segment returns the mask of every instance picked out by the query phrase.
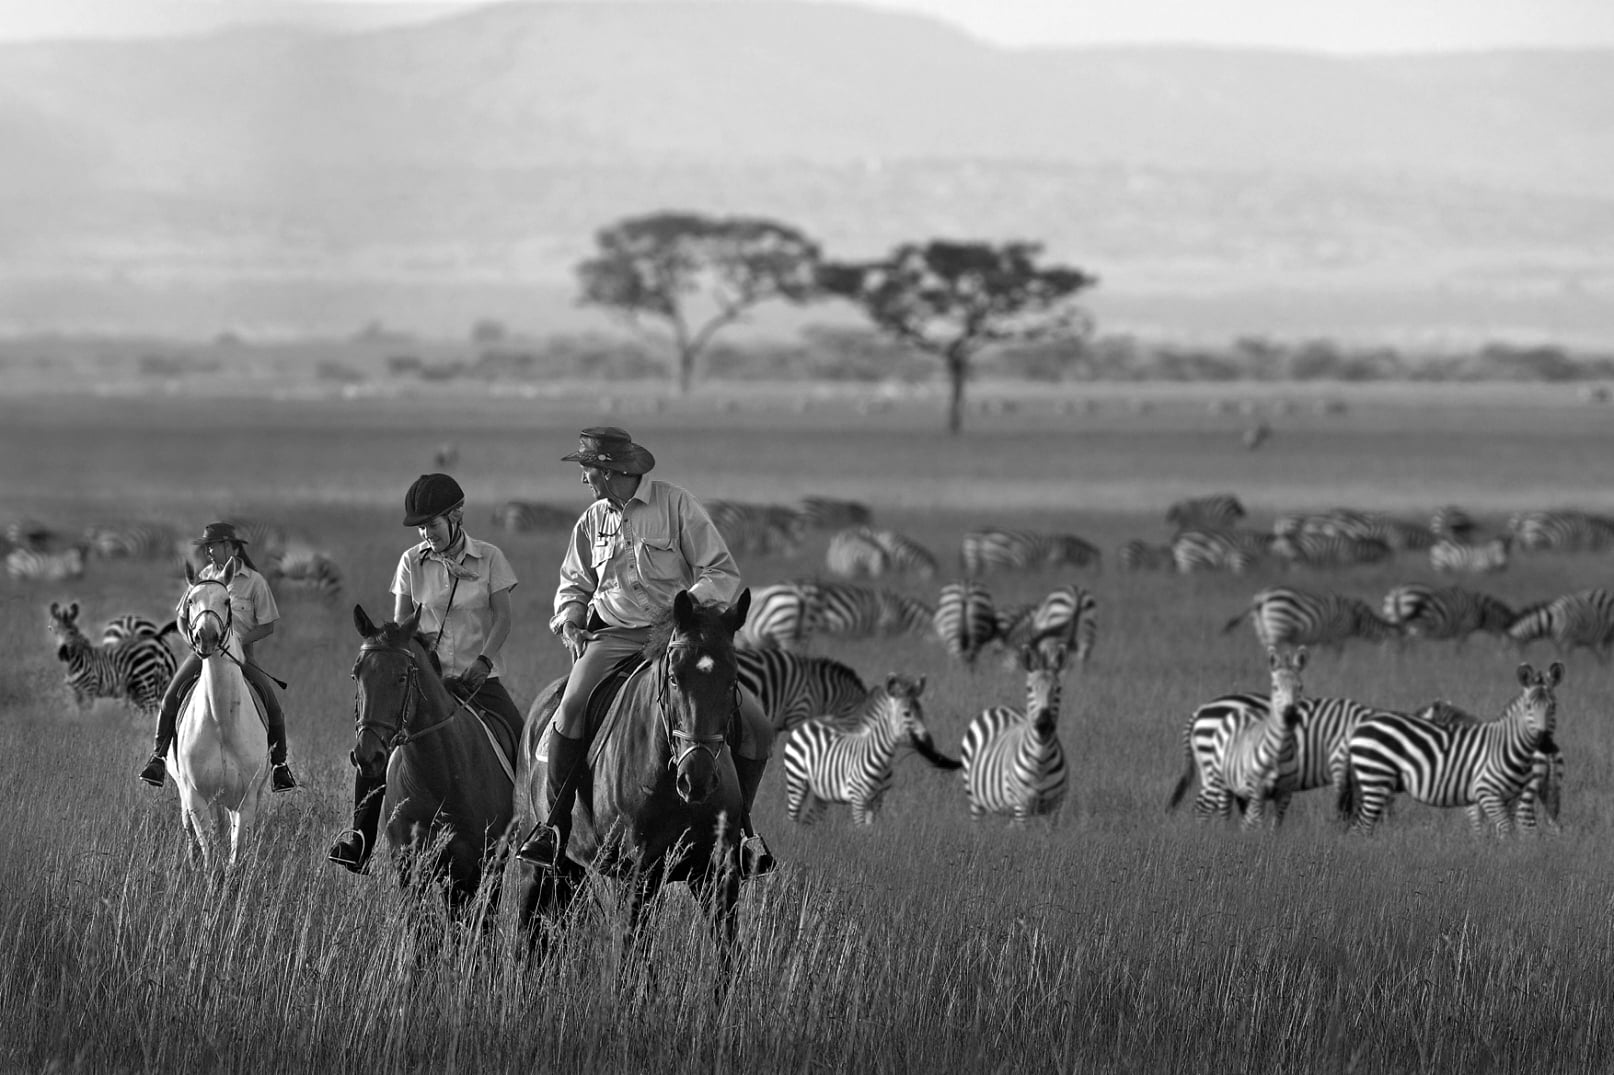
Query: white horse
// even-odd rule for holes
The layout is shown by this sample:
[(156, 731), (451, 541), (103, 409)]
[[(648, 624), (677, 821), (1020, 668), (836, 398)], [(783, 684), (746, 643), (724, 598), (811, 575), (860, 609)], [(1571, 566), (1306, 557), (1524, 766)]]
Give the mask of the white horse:
[(222, 839), (227, 825), (229, 837), (228, 865), (234, 866), (239, 859), (269, 774), (265, 719), (260, 702), (249, 687), (241, 666), (242, 648), (233, 631), (228, 586), (236, 571), (232, 560), (221, 579), (198, 579), (190, 563), (186, 564), (187, 591), (181, 603), (180, 619), (193, 652), (202, 660), (202, 672), (178, 719), (171, 771), (180, 793), (183, 825), (193, 836), (205, 866), (212, 864), (216, 839)]

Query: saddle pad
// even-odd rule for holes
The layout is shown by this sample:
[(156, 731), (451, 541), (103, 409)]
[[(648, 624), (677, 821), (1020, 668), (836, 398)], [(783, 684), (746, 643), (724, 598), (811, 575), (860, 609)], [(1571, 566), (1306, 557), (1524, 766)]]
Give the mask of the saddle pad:
[(603, 744), (608, 738), (610, 727), (606, 722), (611, 710), (612, 704), (628, 683), (635, 677), (647, 674), (651, 665), (636, 655), (623, 660), (604, 677), (591, 694), (586, 711), (590, 743), (588, 762), (591, 769)]

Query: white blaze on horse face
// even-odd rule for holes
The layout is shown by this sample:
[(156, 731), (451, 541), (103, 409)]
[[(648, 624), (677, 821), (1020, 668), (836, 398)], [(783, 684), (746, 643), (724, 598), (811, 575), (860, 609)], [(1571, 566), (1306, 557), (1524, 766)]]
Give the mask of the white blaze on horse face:
[(713, 671), (716, 665), (712, 657), (708, 655), (702, 655), (696, 663), (695, 668), (702, 673), (709, 673)]

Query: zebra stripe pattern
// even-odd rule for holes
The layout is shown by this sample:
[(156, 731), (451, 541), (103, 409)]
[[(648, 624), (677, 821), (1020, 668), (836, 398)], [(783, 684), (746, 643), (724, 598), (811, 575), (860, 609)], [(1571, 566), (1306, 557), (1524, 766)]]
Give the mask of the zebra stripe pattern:
[(825, 634), (854, 638), (924, 633), (931, 629), (934, 610), (924, 602), (893, 590), (868, 588), (850, 584), (816, 583), (813, 588), (812, 626)]
[(868, 695), (868, 690), (856, 672), (845, 664), (828, 658), (806, 656), (775, 650), (756, 651), (737, 649), (739, 683), (756, 697), (777, 732), (788, 731), (812, 717), (843, 717), (852, 714)]
[(1602, 661), (1606, 661), (1614, 641), (1614, 593), (1599, 587), (1560, 596), (1550, 601), (1521, 610), (1507, 629), (1508, 637), (1522, 649), (1531, 642), (1545, 638), (1551, 639), (1559, 653), (1566, 656), (1576, 648), (1588, 648)]
[(1521, 692), (1496, 721), (1475, 725), (1443, 725), (1411, 715), (1383, 715), (1368, 719), (1358, 726), (1348, 740), (1349, 768), (1340, 803), (1353, 808), (1352, 833), (1367, 834), (1372, 832), (1392, 794), (1403, 790), (1419, 802), (1442, 807), (1480, 805), (1485, 818), (1499, 835), (1511, 833), (1514, 823), (1505, 805), (1519, 796), (1534, 777), (1536, 752), (1553, 753), (1556, 712), (1555, 688), (1563, 679), (1563, 665), (1555, 661), (1546, 672), (1538, 672), (1526, 663), (1517, 669)]
[(160, 559), (178, 554), (178, 559), (184, 559), (183, 545), (177, 528), (165, 523), (151, 522), (95, 525), (87, 528), (84, 533), (84, 539), (96, 555), (107, 558)]
[(332, 558), (322, 552), (295, 544), (285, 555), (265, 566), (264, 576), (276, 594), (291, 592), (307, 595), (328, 603), (338, 600), (342, 594), (343, 582), (341, 569)]
[(1437, 509), (1432, 515), (1428, 529), (1437, 540), (1451, 540), (1457, 543), (1469, 543), (1477, 532), (1477, 526), (1472, 516), (1463, 509), (1454, 505), (1448, 505)]
[(65, 679), (78, 709), (84, 709), (96, 698), (125, 698), (149, 717), (156, 714), (167, 686), (178, 666), (177, 658), (158, 635), (143, 635), (107, 646), (94, 647), (81, 632), (76, 621), (79, 608), (76, 602), (63, 609), (54, 602), (50, 609), (50, 629), (61, 641), (56, 655), (67, 667)]
[(1252, 599), (1251, 608), (1224, 624), (1223, 633), (1231, 632), (1247, 619), (1251, 621), (1262, 645), (1268, 648), (1303, 644), (1342, 647), (1350, 639), (1380, 642), (1399, 637), (1399, 626), (1382, 618), (1364, 602), (1351, 596), (1333, 593), (1316, 593), (1284, 587), (1272, 587), (1258, 592)]
[(946, 584), (940, 589), (933, 619), (934, 630), (951, 658), (971, 667), (983, 648), (996, 636), (998, 627), (996, 611), (989, 591), (980, 583), (970, 579)]
[(1300, 719), (1297, 703), (1303, 694), (1302, 673), (1306, 662), (1307, 651), (1303, 646), (1290, 654), (1268, 649), (1271, 689), (1267, 713), (1260, 719), (1236, 729), (1228, 741), (1222, 764), (1222, 780), (1231, 796), (1245, 807), (1241, 827), (1246, 830), (1259, 826), (1265, 818), (1267, 803), (1272, 802), (1274, 825), (1280, 825), (1299, 780), (1295, 731)]
[(719, 500), (706, 501), (704, 506), (714, 525), (731, 551), (790, 556), (798, 551), (804, 531), (804, 521), (795, 509), (787, 506)]
[(112, 645), (140, 637), (161, 637), (177, 630), (177, 622), (171, 620), (165, 625), (160, 625), (145, 616), (135, 613), (125, 613), (109, 618), (102, 627), (101, 645), (105, 646)]
[(1461, 646), (1472, 633), (1485, 632), (1503, 636), (1516, 619), (1514, 611), (1499, 599), (1491, 595), (1453, 587), (1437, 589), (1425, 584), (1407, 584), (1395, 587), (1386, 593), (1382, 607), (1383, 618), (1397, 625), (1407, 637), (1436, 640), (1455, 639)]
[(1158, 571), (1170, 568), (1174, 563), (1172, 548), (1168, 545), (1155, 545), (1139, 539), (1132, 539), (1121, 545), (1116, 551), (1115, 558), (1120, 569), (1124, 571)]
[(1602, 552), (1614, 547), (1614, 518), (1578, 511), (1560, 510), (1517, 513), (1508, 520), (1507, 528), (1519, 548), (1526, 551)]
[(1030, 643), (1050, 653), (1055, 646), (1062, 646), (1084, 665), (1089, 660), (1096, 637), (1096, 600), (1086, 589), (1075, 583), (1050, 591), (1035, 605), (1029, 606), (1007, 619), (1000, 615), (998, 621), (1000, 644), (1017, 648)]
[(966, 533), (961, 541), (960, 558), (965, 576), (974, 576), (996, 570), (1030, 570), (1068, 566), (1081, 567), (1098, 564), (1101, 559), (1100, 550), (1082, 538), (1069, 534), (1000, 530), (982, 530)]
[(753, 590), (750, 611), (736, 638), (737, 645), (751, 649), (764, 650), (779, 648), (792, 651), (803, 646), (815, 628), (814, 612), (817, 602), (817, 585), (812, 583), (792, 582), (762, 587)]
[(1480, 544), (1467, 544), (1447, 539), (1439, 540), (1429, 548), (1430, 567), (1439, 572), (1472, 573), (1491, 573), (1505, 570), (1509, 564), (1510, 538), (1503, 537), (1492, 539)]
[(784, 773), (788, 813), (792, 820), (807, 825), (818, 819), (826, 803), (849, 803), (854, 823), (869, 826), (876, 818), (883, 798), (892, 785), (894, 756), (903, 737), (929, 748), (931, 740), (919, 699), (926, 680), (892, 675), (884, 685), (874, 688), (844, 725), (822, 720), (808, 720), (793, 731), (784, 750)]
[(1290, 565), (1312, 568), (1336, 568), (1383, 562), (1391, 557), (1393, 551), (1387, 543), (1378, 538), (1366, 538), (1342, 534), (1302, 533), (1274, 538), (1271, 547), (1272, 555)]
[(1179, 533), (1171, 542), (1171, 553), (1177, 572), (1183, 574), (1209, 571), (1242, 574), (1263, 562), (1270, 552), (1271, 536), (1251, 531), (1191, 529)]
[(806, 526), (813, 529), (837, 529), (869, 525), (872, 521), (872, 513), (868, 506), (859, 501), (818, 496), (807, 496), (797, 504), (796, 512)]
[(42, 552), (22, 547), (12, 549), (6, 556), (6, 570), (9, 577), (15, 580), (27, 580), (56, 582), (81, 578), (85, 571), (87, 546), (80, 545), (59, 552)]
[[(1522, 830), (1533, 833), (1540, 826), (1554, 832), (1559, 831), (1559, 816), (1565, 765), (1561, 751), (1555, 750), (1549, 752), (1538, 749), (1534, 752), (1532, 777), (1517, 797), (1505, 804), (1505, 809)], [(1482, 719), (1444, 700), (1439, 700), (1418, 711), (1416, 716), (1443, 725), (1465, 725), (1476, 726), (1486, 723)], [(1468, 806), (1468, 817), (1471, 829), (1478, 834), (1484, 831), (1484, 810), (1477, 803)]]
[(831, 574), (848, 579), (877, 578), (890, 572), (892, 568), (890, 556), (867, 528), (853, 528), (839, 531), (832, 535), (826, 550), (826, 568)]
[(1044, 651), (1028, 645), (1019, 651), (1026, 677), (1026, 703), (1023, 710), (997, 706), (981, 712), (966, 729), (961, 752), (962, 773), (971, 818), (977, 820), (988, 814), (1007, 814), (1016, 826), (1035, 816), (1048, 816), (1055, 821), (1066, 797), (1067, 769), (1064, 753), (1057, 735), (1066, 652), (1061, 644)]
[(1216, 493), (1177, 501), (1168, 507), (1165, 516), (1166, 523), (1178, 530), (1193, 528), (1205, 528), (1214, 529), (1234, 526), (1246, 517), (1245, 508), (1237, 496), (1231, 493)]

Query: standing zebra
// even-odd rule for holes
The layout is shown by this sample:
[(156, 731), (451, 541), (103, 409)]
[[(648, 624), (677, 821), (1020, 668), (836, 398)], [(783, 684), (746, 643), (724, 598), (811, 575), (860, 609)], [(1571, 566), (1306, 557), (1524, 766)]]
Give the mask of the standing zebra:
[(825, 634), (851, 638), (880, 637), (928, 632), (935, 611), (923, 602), (894, 590), (869, 588), (850, 584), (818, 583), (813, 586), (813, 628)]
[(1255, 594), (1249, 609), (1228, 621), (1223, 628), (1223, 633), (1230, 633), (1247, 619), (1251, 620), (1258, 638), (1264, 647), (1305, 644), (1333, 646), (1342, 650), (1345, 642), (1354, 638), (1378, 642), (1400, 637), (1400, 627), (1383, 619), (1366, 603), (1354, 597), (1333, 593), (1316, 593), (1284, 587), (1271, 587)]
[(871, 825), (893, 780), (893, 765), (897, 747), (904, 736), (937, 768), (959, 768), (959, 764), (936, 753), (919, 698), (926, 682), (923, 675), (916, 680), (893, 674), (883, 686), (875, 687), (851, 717), (840, 723), (814, 719), (797, 726), (786, 743), (783, 760), (788, 812), (791, 819), (807, 825), (818, 819), (825, 803), (849, 803), (855, 824)]
[(1075, 583), (1050, 591), (1036, 604), (998, 616), (998, 645), (1015, 649), (1028, 643), (1050, 652), (1055, 645), (1063, 645), (1083, 665), (1089, 660), (1096, 636), (1096, 600), (1086, 589)]
[(5, 563), (8, 576), (13, 579), (57, 582), (80, 578), (84, 575), (88, 545), (79, 545), (62, 551), (52, 552), (35, 551), (25, 547), (14, 548), (7, 554)]
[(1171, 545), (1155, 545), (1140, 539), (1132, 539), (1121, 545), (1117, 550), (1115, 557), (1118, 567), (1124, 571), (1159, 571), (1172, 567), (1174, 562)]
[(138, 559), (159, 559), (173, 555), (181, 540), (177, 527), (164, 523), (137, 522), (96, 525), (86, 528), (84, 538), (93, 552), (104, 558), (124, 557)]
[(1369, 538), (1340, 534), (1303, 532), (1274, 538), (1270, 550), (1273, 556), (1291, 565), (1313, 568), (1336, 568), (1383, 562), (1391, 557), (1393, 549), (1380, 538)]
[(997, 634), (997, 616), (990, 593), (982, 583), (971, 580), (947, 583), (940, 589), (933, 619), (934, 630), (951, 657), (971, 667), (980, 652)]
[(1474, 632), (1485, 632), (1503, 636), (1517, 617), (1510, 607), (1492, 595), (1451, 587), (1439, 589), (1420, 583), (1397, 586), (1386, 593), (1382, 607), (1383, 617), (1400, 628), (1406, 637), (1439, 640), (1455, 639), (1460, 647)]
[(1602, 552), (1614, 545), (1614, 519), (1579, 511), (1559, 510), (1515, 513), (1508, 521), (1508, 530), (1521, 550), (1533, 551)]
[[(1553, 832), (1559, 831), (1559, 818), (1564, 770), (1564, 760), (1560, 750), (1545, 751), (1538, 748), (1533, 755), (1533, 774), (1517, 798), (1507, 804), (1508, 813), (1522, 829), (1533, 833), (1540, 824)], [(1446, 726), (1461, 725), (1477, 726), (1486, 723), (1481, 718), (1441, 699), (1418, 711), (1415, 716)], [(1483, 807), (1472, 803), (1467, 810), (1471, 828), (1476, 832), (1482, 831), (1484, 823)]]
[(1246, 517), (1246, 511), (1238, 497), (1231, 493), (1217, 493), (1177, 501), (1169, 506), (1165, 514), (1165, 521), (1177, 531), (1194, 527), (1214, 529), (1235, 526)]
[(148, 717), (154, 717), (160, 707), (163, 694), (179, 663), (160, 635), (143, 635), (105, 646), (95, 646), (83, 635), (77, 624), (78, 605), (75, 601), (64, 610), (54, 601), (50, 607), (50, 628), (60, 641), (56, 657), (67, 666), (65, 679), (77, 708), (82, 710), (97, 698), (126, 698)]
[(1468, 544), (1448, 539), (1437, 540), (1429, 549), (1430, 567), (1439, 572), (1474, 573), (1489, 573), (1502, 571), (1508, 568), (1511, 537), (1499, 537), (1480, 544)]
[(1023, 711), (1004, 706), (988, 708), (979, 714), (966, 729), (961, 752), (962, 773), (971, 818), (977, 820), (989, 813), (1008, 814), (1016, 826), (1033, 816), (1045, 816), (1056, 822), (1066, 794), (1067, 771), (1064, 753), (1057, 734), (1066, 651), (1061, 644), (1044, 651), (1029, 645), (1018, 651), (1026, 676), (1026, 704)]
[(750, 611), (736, 639), (737, 645), (758, 650), (780, 648), (791, 651), (802, 647), (816, 628), (817, 584), (798, 581), (762, 587), (753, 590)]
[(1560, 654), (1566, 656), (1577, 647), (1591, 649), (1600, 662), (1606, 662), (1614, 642), (1614, 593), (1599, 587), (1560, 596), (1550, 601), (1521, 610), (1507, 629), (1506, 634), (1522, 651), (1530, 642), (1543, 638), (1550, 638)]
[(933, 579), (939, 566), (933, 553), (918, 542), (895, 531), (883, 529), (868, 529), (868, 533), (871, 539), (882, 548), (889, 558), (891, 570), (901, 573), (910, 573), (926, 580)]
[(177, 621), (171, 620), (165, 625), (160, 625), (147, 617), (136, 613), (125, 613), (109, 618), (103, 626), (100, 643), (103, 647), (115, 645), (133, 639), (143, 637), (163, 637), (178, 630)]
[(1212, 530), (1196, 528), (1180, 532), (1171, 542), (1171, 555), (1178, 573), (1187, 574), (1204, 571), (1227, 571), (1240, 575), (1258, 565), (1269, 555), (1272, 539), (1270, 535), (1244, 530)]
[(1475, 521), (1470, 514), (1463, 509), (1454, 505), (1448, 505), (1437, 509), (1432, 515), (1429, 527), (1431, 534), (1438, 540), (1450, 540), (1465, 544), (1471, 541), (1476, 534), (1477, 528)]
[(849, 579), (878, 578), (892, 571), (891, 557), (867, 528), (860, 527), (841, 530), (832, 535), (826, 550), (826, 567), (830, 574)]
[(1082, 538), (1069, 534), (988, 529), (966, 533), (961, 541), (960, 558), (965, 576), (974, 576), (994, 570), (1031, 570), (1066, 566), (1081, 567), (1098, 564), (1101, 559), (1100, 550)]
[(854, 669), (831, 658), (806, 656), (777, 650), (755, 650), (736, 649), (740, 685), (755, 696), (777, 732), (788, 731), (811, 717), (840, 717), (852, 714), (868, 695), (868, 690)]
[[(1299, 779), (1296, 749), (1296, 728), (1301, 719), (1297, 704), (1303, 694), (1302, 674), (1308, 652), (1302, 647), (1288, 653), (1268, 649), (1271, 686), (1267, 713), (1261, 719), (1238, 728), (1229, 739), (1222, 763), (1222, 779), (1229, 795), (1243, 806), (1242, 828), (1246, 830), (1259, 826), (1264, 820), (1268, 801), (1272, 802), (1274, 825), (1280, 825)], [(1180, 800), (1181, 784), (1172, 804)]]
[(1514, 826), (1506, 805), (1520, 796), (1535, 774), (1535, 754), (1557, 752), (1554, 738), (1556, 715), (1555, 687), (1563, 680), (1563, 665), (1555, 661), (1544, 674), (1523, 663), (1517, 671), (1522, 693), (1510, 703), (1498, 720), (1478, 725), (1442, 725), (1415, 716), (1385, 714), (1362, 721), (1348, 740), (1349, 767), (1339, 793), (1342, 812), (1352, 811), (1351, 833), (1368, 834), (1373, 830), (1392, 794), (1404, 790), (1419, 802), (1441, 807), (1478, 805), (1499, 836), (1509, 834)]
[(266, 563), (264, 574), (276, 595), (290, 590), (307, 594), (327, 603), (332, 603), (341, 597), (343, 582), (340, 567), (325, 553), (295, 544), (284, 556), (271, 563)]

